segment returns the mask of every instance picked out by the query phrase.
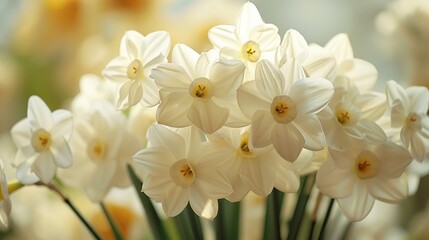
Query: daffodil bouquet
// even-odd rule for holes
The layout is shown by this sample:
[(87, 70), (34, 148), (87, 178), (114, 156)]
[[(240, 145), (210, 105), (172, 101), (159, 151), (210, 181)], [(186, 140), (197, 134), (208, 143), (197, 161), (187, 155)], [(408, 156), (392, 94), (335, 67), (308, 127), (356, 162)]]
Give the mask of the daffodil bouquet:
[[(200, 54), (184, 44), (176, 44), (170, 53), (171, 41), (169, 33), (161, 31), (143, 35), (135, 31), (126, 31), (120, 43), (119, 55), (108, 63), (101, 76), (86, 75), (81, 78), (81, 92), (72, 100), (69, 110), (51, 111), (39, 96), (31, 96), (28, 102), (27, 118), (17, 123), (10, 132), (18, 150), (12, 162), (19, 183), (9, 183), (9, 193), (25, 185), (37, 184), (46, 186), (58, 193), (75, 212), (96, 239), (102, 238), (62, 190), (65, 186), (82, 189), (90, 200), (101, 205), (118, 240), (124, 238), (102, 202), (112, 188), (136, 187), (155, 239), (200, 239), (213, 237), (210, 232), (218, 239), (239, 239), (241, 201), (251, 192), (266, 198), (264, 239), (324, 238), (332, 210), (338, 208), (351, 222), (363, 220), (370, 212), (376, 200), (388, 203), (399, 203), (417, 190), (415, 180), (409, 181), (427, 161), (429, 130), (428, 110), (429, 92), (425, 87), (412, 86), (405, 89), (393, 80), (386, 82), (385, 93), (372, 91), (377, 79), (377, 70), (371, 63), (354, 57), (350, 42), (346, 34), (337, 34), (324, 46), (309, 44), (298, 31), (291, 29), (281, 38), (275, 25), (265, 23), (254, 5), (248, 1), (243, 6), (234, 25), (219, 25), (210, 29), (208, 36), (214, 48)], [(5, 178), (2, 173), (2, 223), (6, 226), (11, 207)], [(287, 220), (280, 213), (288, 196), (297, 197)], [(307, 205), (310, 196), (316, 201)], [(310, 214), (310, 221), (302, 220)]]

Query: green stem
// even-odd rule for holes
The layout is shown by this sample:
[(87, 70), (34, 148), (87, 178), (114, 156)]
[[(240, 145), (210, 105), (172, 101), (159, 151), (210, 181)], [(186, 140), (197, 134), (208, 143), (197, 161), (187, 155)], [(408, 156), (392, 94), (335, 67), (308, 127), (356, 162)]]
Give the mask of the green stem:
[(240, 223), (240, 209), (241, 207), (240, 202), (230, 202), (225, 199), (220, 199), (218, 202), (219, 205), (218, 214), (214, 219), (214, 222), (216, 234), (216, 239), (221, 240), (232, 240), (239, 239)]
[(300, 192), (295, 210), (292, 218), (290, 222), (289, 223), (289, 233), (287, 239), (288, 240), (292, 240), (297, 239), (299, 232), (302, 220), (305, 213), (306, 208), (314, 182), (314, 178), (315, 178), (314, 174), (305, 177), (301, 180), (302, 184)]
[(277, 189), (273, 189), (272, 193), (267, 197), (266, 208), (265, 220), (264, 235), (264, 239), (281, 239), (280, 220), (281, 207), (283, 200), (284, 194), (278, 190)]
[(145, 193), (141, 192), (142, 184), (141, 180), (140, 180), (134, 172), (131, 166), (129, 165), (127, 166), (130, 178), (138, 195), (141, 202), (145, 210), (150, 227), (154, 236), (156, 240), (162, 240), (167, 239), (167, 235), (163, 226), (162, 222), (157, 213), (150, 199)]
[(329, 203), (328, 208), (325, 215), (324, 221), (323, 221), (321, 229), (319, 235), (318, 239), (321, 240), (325, 239), (324, 238), (326, 227), (329, 220), (329, 218), (331, 214), (334, 202), (334, 199), (331, 199)]
[(219, 205), (218, 212), (217, 216), (214, 218), (214, 222), (216, 235), (216, 240), (225, 240), (226, 238), (226, 232), (224, 228), (225, 226), (224, 219), (225, 221), (224, 210), (224, 200), (222, 199), (221, 198), (218, 202)]
[(319, 193), (316, 200), (316, 204), (313, 212), (312, 217), (311, 225), (309, 233), (308, 240), (312, 240), (313, 238), (314, 232), (315, 234), (315, 229), (317, 221), (317, 217), (319, 208), (322, 198), (322, 194), (320, 193)]
[(108, 211), (106, 207), (103, 202), (100, 202), (100, 205), (111, 227), (112, 231), (114, 234), (116, 240), (120, 240), (125, 239), (122, 236), (120, 231), (117, 225), (112, 217)]
[(194, 238), (199, 239), (203, 239), (203, 234), (202, 229), (201, 222), (198, 215), (196, 215), (189, 204), (188, 205), (185, 209), (187, 216), (191, 225), (191, 227)]
[(38, 185), (42, 185), (47, 187), (51, 190), (58, 194), (63, 200), (70, 208), (76, 215), (96, 240), (101, 240), (103, 239), (100, 235), (86, 219), (78, 210), (72, 203), (69, 198), (66, 197), (55, 185), (51, 184), (47, 184), (40, 182), (39, 182), (35, 184)]

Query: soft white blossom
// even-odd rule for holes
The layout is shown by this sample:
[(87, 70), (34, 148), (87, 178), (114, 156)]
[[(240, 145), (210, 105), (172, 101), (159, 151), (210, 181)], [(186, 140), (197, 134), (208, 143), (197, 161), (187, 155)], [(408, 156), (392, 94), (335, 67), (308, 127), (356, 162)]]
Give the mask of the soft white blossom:
[(73, 128), (72, 121), (72, 116), (70, 112), (65, 110), (57, 110), (52, 112), (39, 96), (30, 96), (28, 103), (27, 118), (22, 120), (13, 126), (11, 132), (12, 138), (18, 149), (12, 164), (17, 168), (17, 177), (19, 181), (25, 184), (31, 184), (40, 180), (47, 184), (56, 174), (57, 167), (64, 168), (68, 168), (72, 166), (73, 162), (73, 157), (68, 143), (71, 137)]

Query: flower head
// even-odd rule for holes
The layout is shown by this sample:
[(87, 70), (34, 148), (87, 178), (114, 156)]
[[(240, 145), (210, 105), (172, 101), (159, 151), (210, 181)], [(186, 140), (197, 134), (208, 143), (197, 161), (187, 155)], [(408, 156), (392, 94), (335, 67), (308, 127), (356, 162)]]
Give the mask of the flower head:
[(12, 138), (18, 149), (12, 164), (17, 167), (17, 176), (18, 180), (25, 184), (31, 184), (36, 182), (40, 179), (43, 183), (48, 183), (55, 175), (57, 167), (66, 168), (71, 167), (73, 162), (73, 157), (68, 142), (70, 140), (72, 132), (72, 116), (70, 112), (65, 110), (57, 110), (52, 113), (42, 99), (37, 96), (30, 96), (28, 104), (27, 118), (22, 120), (13, 126), (11, 132)]

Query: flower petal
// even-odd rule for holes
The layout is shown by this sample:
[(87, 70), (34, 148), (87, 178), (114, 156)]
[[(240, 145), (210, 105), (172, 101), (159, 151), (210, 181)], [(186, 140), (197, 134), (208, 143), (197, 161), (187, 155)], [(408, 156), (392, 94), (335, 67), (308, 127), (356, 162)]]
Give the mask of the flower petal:
[(287, 95), (290, 91), (292, 84), (296, 81), (307, 77), (304, 69), (297, 59), (289, 59), (281, 66), (280, 70), (283, 74), (285, 81), (284, 87), (282, 91), (282, 94)]
[(50, 182), (55, 175), (56, 173), (57, 166), (50, 152), (46, 151), (44, 152), (39, 154), (32, 164), (31, 169), (40, 179), (40, 180), (46, 184)]
[(424, 141), (421, 135), (417, 133), (413, 133), (415, 134), (411, 134), (410, 139), (411, 154), (417, 161), (422, 162), (425, 157), (426, 149), (424, 142)]
[(218, 106), (210, 100), (206, 101), (205, 100), (201, 101), (198, 100), (193, 102), (187, 114), (188, 119), (199, 128), (204, 132), (210, 134), (216, 131), (222, 127), (225, 123), (228, 118), (229, 112), (228, 108), (223, 108)]
[(159, 175), (151, 175), (149, 174), (145, 179), (143, 182), (142, 190), (141, 191), (143, 192), (151, 198), (158, 202), (162, 201), (162, 197), (165, 193), (165, 190), (176, 184), (171, 181), (169, 175), (165, 174), (167, 176)]
[(187, 92), (190, 85), (192, 81), (190, 77), (182, 66), (172, 63), (165, 63), (167, 64), (162, 64), (153, 69), (151, 73), (150, 77), (153, 78), (157, 86), (164, 91), (171, 92)]
[(29, 122), (28, 119), (24, 119), (22, 120), (21, 120), (12, 127), (11, 132), (11, 136), (13, 141), (18, 148), (24, 147), (29, 145), (31, 140), (32, 135), (31, 131), (31, 127)]
[(264, 97), (268, 99), (272, 99), (276, 96), (281, 96), (285, 87), (285, 80), (283, 75), (279, 68), (269, 61), (267, 60), (261, 60), (256, 67), (255, 78), (256, 86), (258, 90)]
[(196, 65), (197, 62), (200, 56), (200, 55), (191, 48), (184, 44), (176, 44), (173, 50), (172, 57), (172, 63), (178, 64), (178, 65), (182, 66), (185, 71), (190, 78), (193, 79), (195, 78), (194, 73)]
[(429, 92), (427, 88), (422, 86), (412, 86), (408, 88), (407, 87), (406, 91), (409, 101), (409, 112), (414, 112), (418, 114), (422, 114), (426, 115), (428, 111), (429, 105)]
[(353, 59), (353, 52), (351, 44), (348, 35), (343, 33), (340, 33), (333, 37), (325, 46), (326, 49), (333, 53), (338, 64), (339, 64), (346, 60)]
[(366, 61), (359, 59), (355, 59), (344, 61), (337, 67), (337, 76), (342, 76), (340, 75), (346, 76), (351, 79), (353, 83), (357, 86), (360, 91), (367, 91), (371, 90), (374, 86), (378, 77), (378, 72), (374, 65)]
[(170, 50), (171, 41), (169, 33), (164, 31), (156, 31), (158, 32), (153, 32), (147, 35), (146, 34), (145, 40), (146, 44), (147, 44), (141, 57), (142, 60), (146, 63), (151, 61), (155, 58), (157, 58), (159, 54), (163, 54), (164, 58), (168, 56), (169, 48)]
[(310, 52), (309, 57), (307, 57), (303, 63), (303, 67), (310, 77), (319, 77), (328, 79), (332, 79), (335, 73), (336, 67), (336, 63), (335, 58), (332, 53), (323, 48), (319, 46), (314, 45), (310, 45)]
[(252, 29), (249, 36), (249, 39), (259, 44), (261, 51), (272, 51), (276, 49), (279, 45), (280, 43), (280, 37), (278, 34), (278, 27), (272, 24), (262, 24), (254, 27)]
[(322, 128), (321, 124), (317, 116), (313, 115), (314, 116), (308, 116), (304, 118), (297, 119), (294, 121), (295, 125), (299, 130), (303, 136), (305, 140), (305, 144), (304, 147), (309, 150), (316, 151), (322, 150), (324, 148), (325, 144), (325, 137)]
[(70, 111), (60, 109), (53, 112), (54, 125), (51, 131), (50, 131), (54, 138), (59, 137), (64, 137), (68, 142), (71, 138), (73, 130), (73, 117)]
[(33, 159), (30, 161), (25, 161), (20, 164), (17, 168), (16, 174), (18, 181), (26, 185), (33, 184), (39, 181), (40, 179), (32, 170), (32, 162), (35, 160)]
[(310, 52), (309, 51), (309, 47), (306, 40), (305, 39), (299, 32), (294, 29), (289, 29), (285, 34), (282, 41), (280, 48), (281, 53), (280, 54), (284, 56), (287, 59), (293, 59), (293, 58), (298, 60), (298, 62), (303, 63), (305, 59), (309, 56)]
[(116, 106), (118, 110), (122, 110), (128, 108), (137, 104), (141, 99), (143, 94), (143, 90), (139, 81), (134, 81), (130, 80), (125, 82), (120, 86), (116, 101)]
[(212, 199), (207, 196), (198, 190), (192, 189), (190, 195), (190, 205), (193, 210), (197, 215), (202, 217), (208, 219), (212, 220), (217, 214), (218, 210), (218, 204), (217, 199)]
[(263, 196), (267, 196), (272, 190), (274, 186), (275, 182), (275, 174), (276, 174), (274, 166), (271, 164), (267, 164), (266, 159), (262, 159), (258, 158), (259, 159), (251, 159), (250, 161), (246, 161), (243, 165), (241, 169), (239, 174), (241, 178), (246, 184), (250, 186), (250, 190), (259, 195)]
[(184, 93), (176, 93), (174, 92), (167, 95), (163, 100), (158, 107), (157, 112), (157, 116), (156, 116), (158, 123), (164, 124), (168, 126), (177, 127), (185, 127), (191, 124), (187, 117), (187, 113), (192, 103), (192, 99), (188, 93), (182, 94)]
[(258, 10), (254, 4), (250, 2), (246, 2), (243, 6), (236, 21), (236, 34), (240, 42), (244, 43), (248, 40), (249, 40), (250, 33), (251, 31), (254, 27), (264, 23), (262, 19)]
[(361, 118), (367, 118), (371, 120), (375, 121), (382, 117), (385, 112), (387, 106), (386, 102), (386, 98), (385, 94), (380, 93), (371, 91), (372, 92), (366, 92), (361, 94), (355, 99), (354, 99), (353, 103), (356, 107), (360, 109), (361, 113)]
[[(157, 124), (153, 124), (148, 130), (148, 139), (150, 139), (151, 146), (155, 146), (164, 148), (168, 149), (177, 160), (185, 158), (186, 152), (186, 144), (184, 138), (180, 135), (170, 130), (164, 126)], [(164, 161), (170, 159), (166, 157)], [(158, 160), (153, 160), (160, 162), (159, 157)], [(142, 150), (143, 152), (147, 150)], [(166, 150), (161, 150), (164, 151)]]
[[(270, 131), (271, 133), (271, 140), (276, 150), (282, 158), (290, 162), (292, 162), (296, 160), (301, 152), (305, 144), (305, 141), (303, 136), (297, 128), (292, 124), (276, 124), (274, 128)], [(265, 131), (269, 132), (269, 129), (265, 129)]]
[(297, 192), (299, 188), (300, 182), (299, 174), (293, 164), (283, 160), (284, 159), (280, 159), (276, 162), (278, 162), (276, 173), (275, 188), (283, 192)]
[(215, 86), (215, 90), (214, 95), (219, 98), (232, 97), (236, 100), (236, 90), (240, 87), (243, 80), (244, 75), (245, 65), (241, 61), (225, 60), (221, 60), (221, 61), (214, 63), (210, 70), (209, 78)]
[(332, 98), (334, 93), (334, 89), (332, 83), (325, 79), (319, 78), (306, 78), (295, 82), (291, 87), (290, 92), (290, 96), (293, 100), (297, 106), (298, 113), (298, 117), (305, 116), (311, 114), (315, 114), (322, 110), (329, 102)]
[(242, 85), (237, 91), (237, 98), (238, 104), (241, 110), (249, 119), (253, 118), (254, 113), (259, 110), (269, 111), (271, 107), (271, 103), (272, 99), (268, 99), (262, 96), (258, 92), (255, 81), (251, 81)]
[(127, 56), (131, 61), (140, 57), (141, 46), (144, 44), (144, 36), (138, 32), (136, 31), (130, 30), (132, 31), (127, 31), (124, 35), (121, 40), (120, 47), (120, 55), (123, 56)]
[(188, 203), (190, 195), (190, 193), (189, 189), (184, 189), (181, 187), (177, 186), (173, 186), (169, 188), (171, 189), (167, 189), (162, 199), (162, 206), (164, 211), (167, 216), (172, 217), (176, 216), (184, 210)]
[(317, 173), (316, 180), (316, 184), (321, 193), (325, 194), (332, 198), (343, 198), (347, 197), (351, 195), (353, 190), (354, 182), (353, 174), (350, 173), (350, 169), (340, 169), (335, 166), (334, 162), (330, 161), (326, 161), (320, 168)]
[(368, 192), (366, 184), (355, 184), (352, 193), (349, 197), (337, 199), (337, 201), (341, 209), (350, 221), (359, 221), (366, 217), (369, 213), (374, 205), (375, 199)]
[(220, 49), (224, 47), (229, 47), (235, 49), (240, 49), (241, 47), (240, 43), (239, 42), (236, 38), (235, 31), (235, 27), (231, 25), (219, 25), (210, 29), (208, 33), (208, 37), (210, 41), (215, 47)]
[(388, 203), (394, 204), (399, 202), (407, 198), (408, 194), (408, 187), (407, 178), (404, 174), (399, 178), (391, 179), (383, 177), (372, 180), (368, 185), (368, 190), (370, 194), (378, 200)]
[(53, 159), (58, 167), (64, 168), (68, 168), (72, 166), (73, 164), (73, 156), (70, 148), (68, 142), (63, 138), (65, 137), (60, 137), (54, 141), (50, 149)]
[(260, 148), (265, 147), (271, 144), (272, 144), (271, 130), (274, 127), (275, 123), (271, 113), (270, 113), (266, 111), (258, 110), (260, 111), (256, 111), (252, 118), (251, 131), (252, 133), (251, 142), (254, 147)]
[(379, 125), (372, 121), (367, 119), (362, 119), (355, 125), (355, 129), (357, 129), (365, 138), (368, 143), (375, 144), (382, 144), (387, 140), (387, 136), (383, 130)]
[(33, 130), (36, 130), (40, 128), (44, 128), (44, 129), (49, 131), (53, 125), (54, 123), (52, 116), (52, 114), (50, 110), (43, 100), (39, 97), (34, 95), (29, 98), (28, 104), (27, 117), (27, 118)]

